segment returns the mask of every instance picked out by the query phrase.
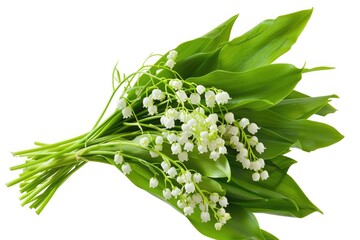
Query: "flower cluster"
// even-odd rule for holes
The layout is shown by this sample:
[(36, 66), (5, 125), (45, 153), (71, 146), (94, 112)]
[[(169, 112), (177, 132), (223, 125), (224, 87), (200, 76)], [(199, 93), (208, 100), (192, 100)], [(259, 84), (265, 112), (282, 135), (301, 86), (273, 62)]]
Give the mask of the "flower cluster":
[[(152, 119), (159, 119), (159, 125), (150, 125), (156, 127), (156, 131), (142, 136), (139, 140), (138, 145), (148, 150), (152, 158), (160, 157), (163, 161), (154, 168), (164, 179), (163, 197), (166, 201), (172, 198), (177, 199), (177, 206), (189, 217), (198, 206), (201, 212), (200, 217), (203, 222), (211, 221), (211, 212), (217, 221), (215, 227), (218, 231), (231, 218), (225, 209), (228, 204), (227, 198), (215, 192), (211, 193), (201, 189), (199, 185), (203, 176), (194, 170), (187, 170), (185, 162), (189, 160), (192, 152), (203, 154), (205, 159), (216, 161), (225, 156), (229, 159), (233, 159), (239, 162), (243, 168), (253, 171), (252, 177), (253, 181), (265, 180), (270, 176), (265, 169), (265, 161), (257, 156), (264, 152), (266, 148), (255, 135), (260, 129), (256, 123), (250, 122), (248, 118), (236, 119), (235, 114), (227, 110), (225, 105), (231, 100), (231, 96), (225, 91), (215, 88), (206, 88), (205, 86), (187, 82), (181, 79), (177, 77), (172, 79), (164, 78), (160, 79), (161, 84), (147, 86), (141, 99), (143, 108), (145, 108)], [(125, 98), (121, 98), (116, 106), (122, 111), (123, 119), (128, 118), (135, 114)], [(118, 152), (113, 160), (117, 164), (122, 164), (122, 171), (126, 174), (130, 173), (131, 169), (127, 163), (123, 163), (123, 157)], [(168, 55), (165, 67), (171, 70), (176, 63), (177, 52), (173, 50)], [(157, 174), (149, 180), (149, 188), (155, 188), (159, 186)], [(163, 153), (164, 147), (172, 152), (170, 156)]]

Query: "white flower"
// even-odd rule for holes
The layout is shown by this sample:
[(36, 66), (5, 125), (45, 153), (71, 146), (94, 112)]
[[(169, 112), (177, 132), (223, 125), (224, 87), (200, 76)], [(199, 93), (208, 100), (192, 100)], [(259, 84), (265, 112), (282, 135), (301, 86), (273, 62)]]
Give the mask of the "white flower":
[(231, 126), (228, 131), (228, 133), (234, 136), (238, 135), (239, 131), (238, 127), (232, 126)]
[(251, 161), (248, 159), (246, 159), (242, 161), (243, 168), (245, 169), (249, 169), (251, 164)]
[(258, 161), (254, 161), (250, 163), (250, 169), (256, 171), (260, 170), (261, 168), (261, 163)]
[(245, 118), (242, 118), (239, 122), (240, 127), (244, 129), (244, 128), (250, 124), (249, 119)]
[(214, 107), (215, 103), (215, 94), (214, 92), (210, 90), (211, 91), (207, 91), (205, 94), (205, 99), (207, 107)]
[(194, 146), (195, 145), (191, 142), (186, 142), (184, 146), (184, 150), (188, 152), (193, 150)]
[(147, 108), (153, 105), (153, 101), (152, 97), (145, 97), (143, 100), (143, 107)]
[(235, 121), (234, 114), (231, 112), (227, 112), (229, 113), (226, 113), (224, 117), (226, 122), (230, 124), (231, 124)]
[(186, 207), (186, 205), (184, 201), (182, 200), (178, 200), (177, 202), (177, 206), (182, 209), (185, 207)]
[(168, 135), (167, 138), (167, 139), (169, 142), (171, 144), (177, 141), (178, 138), (176, 134), (172, 133)]
[(202, 222), (207, 222), (211, 220), (209, 212), (207, 212), (203, 211), (202, 213), (201, 211), (201, 218)]
[(175, 125), (175, 120), (173, 118), (169, 118), (165, 116), (162, 116), (160, 119), (161, 124), (166, 128), (169, 129), (173, 128)]
[(201, 202), (199, 205), (199, 209), (204, 212), (207, 211), (208, 211), (208, 204), (206, 203)]
[(185, 216), (191, 215), (194, 211), (192, 207), (190, 206), (188, 206), (183, 209)]
[(178, 102), (182, 103), (186, 102), (187, 96), (185, 92), (186, 91), (180, 90), (175, 93), (175, 94), (177, 98)]
[(167, 172), (170, 168), (170, 164), (168, 162), (164, 161), (162, 163), (161, 161), (161, 166), (164, 172)]
[(174, 79), (169, 81), (169, 85), (173, 88), (177, 90), (181, 90), (181, 89), (183, 85), (182, 81), (178, 79)]
[(229, 102), (227, 101), (231, 99), (228, 93), (224, 91), (221, 92), (216, 94), (215, 98), (216, 102), (220, 105), (221, 104), (225, 104)]
[(124, 119), (128, 118), (132, 116), (132, 108), (129, 106), (122, 109), (122, 114)]
[(189, 119), (190, 120), (186, 123), (191, 127), (198, 125), (197, 124), (197, 123), (196, 119), (193, 118)]
[(195, 193), (192, 197), (192, 201), (196, 203), (194, 204), (200, 204), (203, 200), (203, 199), (200, 193)]
[(219, 125), (218, 128), (218, 132), (221, 134), (225, 134), (226, 130), (225, 126), (223, 125)]
[(235, 146), (239, 143), (240, 140), (238, 136), (231, 136), (230, 141), (230, 145)]
[(215, 161), (218, 159), (219, 159), (220, 155), (220, 153), (216, 151), (212, 151), (210, 154), (209, 158)]
[(177, 175), (177, 172), (175, 167), (170, 167), (168, 171), (167, 172), (168, 175), (173, 178), (174, 177)]
[(236, 156), (236, 160), (240, 162), (243, 162), (246, 158), (246, 156), (242, 155), (244, 154), (238, 153)]
[(225, 196), (221, 196), (223, 197), (220, 197), (219, 201), (219, 205), (222, 207), (227, 207), (228, 203), (228, 201), (226, 197)]
[(189, 98), (191, 103), (197, 105), (200, 103), (201, 99), (200, 95), (196, 93), (191, 93), (190, 97)]
[(257, 161), (260, 163), (260, 168), (264, 168), (265, 164), (265, 163), (264, 159), (260, 158), (259, 157)]
[(220, 146), (218, 150), (220, 154), (226, 154), (227, 152), (227, 148), (224, 146)]
[(261, 172), (260, 176), (262, 180), (266, 180), (269, 176), (268, 172), (265, 170)]
[(172, 155), (173, 154), (179, 154), (181, 151), (181, 147), (180, 143), (173, 143), (171, 146)]
[(156, 145), (155, 144), (154, 149), (160, 152), (161, 150), (162, 152), (162, 145)]
[(167, 56), (168, 59), (172, 59), (175, 60), (178, 54), (179, 53), (175, 50), (171, 50)]
[(159, 136), (157, 136), (155, 140), (155, 142), (157, 145), (161, 145), (163, 142), (163, 137)]
[(195, 192), (195, 187), (194, 183), (190, 182), (189, 182), (185, 184), (185, 190), (187, 193), (191, 193)]
[(260, 154), (262, 154), (266, 148), (265, 147), (263, 143), (259, 142), (256, 146), (256, 151)]
[(200, 132), (200, 137), (202, 141), (203, 141), (208, 138), (209, 132), (207, 131), (204, 131)]
[(146, 146), (147, 148), (150, 142), (148, 137), (142, 137), (139, 142), (139, 143), (141, 146), (146, 148)]
[(177, 198), (182, 192), (178, 187), (176, 187), (171, 191), (171, 195), (175, 197), (173, 198)]
[(175, 61), (173, 59), (168, 59), (165, 64), (165, 66), (169, 67), (171, 70), (175, 65), (176, 64)]
[(198, 145), (198, 150), (200, 154), (207, 152), (208, 152), (207, 146), (203, 145)]
[(202, 85), (198, 85), (196, 88), (197, 93), (201, 95), (203, 92), (204, 94), (205, 89), (206, 88)]
[(171, 190), (167, 188), (162, 191), (163, 195), (166, 200), (170, 199), (172, 195), (171, 194)]
[(256, 132), (260, 129), (255, 123), (251, 123), (247, 126), (247, 130), (252, 134), (258, 133)]
[(180, 115), (178, 111), (174, 108), (170, 108), (166, 110), (166, 116), (169, 118), (171, 118), (175, 120), (178, 119), (179, 115)]
[(154, 177), (150, 179), (149, 183), (149, 187), (152, 188), (156, 188), (158, 185), (158, 180)]
[(178, 156), (179, 161), (184, 162), (184, 161), (188, 161), (189, 160), (188, 157), (188, 153), (185, 151), (183, 151), (179, 153)]
[(202, 178), (202, 175), (200, 173), (196, 173), (193, 175), (193, 179), (195, 183), (197, 183), (201, 182)]
[(211, 114), (209, 114), (209, 116), (204, 120), (207, 122), (214, 124), (216, 124), (218, 120), (218, 115), (215, 113)]
[(226, 212), (223, 217), (226, 219), (224, 220), (230, 220), (231, 218), (231, 217), (230, 213), (228, 213)]
[(249, 140), (250, 145), (253, 147), (257, 145), (258, 143), (258, 138), (256, 136), (252, 136)]
[(217, 231), (221, 230), (221, 229), (223, 225), (224, 224), (222, 224), (218, 222), (217, 223), (216, 222), (214, 226)]
[(252, 174), (252, 180), (255, 181), (259, 181), (260, 179), (260, 174), (257, 172), (256, 172)]
[(211, 126), (209, 128), (211, 134), (215, 134), (215, 136), (218, 130), (217, 125), (215, 124), (211, 124)]
[(210, 200), (215, 203), (217, 203), (219, 200), (219, 194), (217, 193), (212, 193), (210, 196)]
[(123, 98), (122, 98), (118, 100), (117, 103), (117, 107), (118, 109), (122, 109), (126, 107), (127, 105), (127, 103), (125, 99)]
[(226, 213), (226, 212), (224, 208), (223, 207), (219, 209), (218, 210), (216, 214), (218, 215), (216, 216), (223, 217)]
[(115, 154), (114, 157), (114, 162), (117, 164), (122, 164), (124, 160), (122, 155), (118, 154)]
[(185, 182), (190, 182), (192, 178), (192, 175), (190, 171), (186, 171), (183, 175), (185, 180)]
[(164, 91), (163, 93), (160, 89), (153, 89), (152, 92), (152, 94), (151, 94), (154, 100), (160, 100), (160, 101), (164, 99), (165, 97)]
[(185, 179), (184, 175), (181, 175), (177, 177), (176, 181), (180, 184), (181, 184), (185, 183)]
[(179, 137), (177, 141), (178, 141), (178, 143), (182, 144), (182, 145), (189, 141), (188, 138), (188, 134), (187, 136), (186, 132), (183, 132), (180, 137)]
[(151, 157), (154, 158), (158, 157), (159, 155), (155, 152), (150, 150), (149, 152)]
[(237, 142), (239, 143), (236, 143), (235, 149), (239, 152), (240, 152), (244, 149), (247, 151), (245, 148), (244, 144), (241, 142)]
[(128, 163), (124, 163), (121, 168), (123, 173), (126, 174), (124, 175), (130, 174), (131, 170), (132, 171), (131, 167)]
[(153, 105), (148, 107), (148, 111), (149, 115), (153, 116), (154, 115), (158, 113), (157, 106)]

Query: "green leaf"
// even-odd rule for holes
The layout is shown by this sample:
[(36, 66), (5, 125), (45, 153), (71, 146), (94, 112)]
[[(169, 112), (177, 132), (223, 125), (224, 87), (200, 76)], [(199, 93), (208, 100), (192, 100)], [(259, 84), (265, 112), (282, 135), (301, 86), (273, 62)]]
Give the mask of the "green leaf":
[[(314, 114), (317, 114), (323, 116), (327, 116), (325, 115), (336, 112), (336, 109), (329, 104), (327, 104), (325, 105)], [(289, 94), (286, 98), (286, 99), (303, 98), (309, 98), (311, 97), (307, 95), (300, 92), (294, 90), (294, 91)]]
[(188, 218), (194, 226), (198, 231), (207, 236), (214, 239), (229, 240), (235, 240), (240, 239), (247, 240), (265, 240), (262, 232), (254, 215), (248, 210), (240, 206), (235, 205), (231, 203), (225, 210), (231, 214), (231, 219), (224, 225), (220, 231), (215, 230), (214, 226), (215, 222), (213, 218), (212, 221), (206, 223), (202, 223), (200, 218), (195, 215), (200, 211), (195, 211), (195, 213)]
[(301, 78), (301, 70), (289, 64), (274, 64), (243, 72), (231, 72), (219, 70), (210, 73), (204, 76), (189, 78), (187, 81), (203, 85), (207, 87), (214, 87), (228, 92), (232, 98), (227, 105), (227, 109), (248, 108), (254, 110), (259, 110), (267, 108), (274, 105), (290, 94), (293, 89), (300, 80)]
[(272, 164), (273, 164), (280, 169), (286, 170), (292, 165), (296, 163), (297, 163), (297, 161), (288, 157), (284, 156), (278, 156), (270, 160)]
[[(303, 217), (315, 211), (320, 211), (306, 196), (301, 189), (291, 177), (286, 174), (287, 169), (281, 169), (275, 165), (270, 161), (266, 161), (266, 168), (271, 176), (266, 181), (256, 182), (252, 181), (251, 172), (243, 169), (239, 166), (232, 164), (233, 174), (231, 183), (237, 188), (244, 188), (248, 191), (258, 196), (257, 198), (246, 200), (239, 198), (235, 195), (231, 194), (227, 194), (229, 197), (230, 204), (235, 204), (243, 206), (252, 211), (257, 212), (268, 213), (288, 216)], [(225, 190), (227, 190), (227, 184), (223, 185)], [(289, 165), (290, 160), (287, 160)], [(280, 161), (285, 159), (279, 159)], [(263, 200), (259, 200), (260, 197)]]
[(284, 138), (289, 140), (293, 142), (295, 147), (297, 147), (305, 151), (312, 151), (324, 147), (331, 145), (341, 140), (344, 137), (333, 127), (323, 123), (307, 120), (302, 119), (296, 120), (288, 119), (276, 113), (269, 110), (258, 111), (258, 112), (253, 111), (249, 111), (245, 110), (237, 111), (235, 113), (237, 118), (246, 117), (260, 126), (265, 128), (276, 133)]
[(275, 157), (283, 154), (288, 151), (291, 146), (294, 145), (292, 141), (283, 137), (275, 132), (265, 128), (266, 127), (262, 127), (257, 134), (258, 139), (266, 146), (266, 148), (265, 152), (260, 155), (264, 159), (271, 159)]
[(285, 117), (292, 119), (307, 119), (312, 115), (318, 112), (322, 109), (327, 105), (331, 98), (338, 98), (338, 95), (327, 95), (329, 96), (311, 97), (289, 98), (283, 100), (273, 107), (269, 109)]
[(312, 9), (281, 16), (273, 20), (267, 20), (261, 23), (257, 26), (243, 35), (230, 41), (221, 51), (219, 57), (219, 69), (230, 71), (243, 71), (266, 65), (271, 63), (284, 53), (288, 51), (295, 42), (307, 23), (312, 13)]
[(176, 67), (174, 69), (176, 70), (183, 60), (194, 55), (194, 54), (201, 53), (211, 52), (217, 49), (220, 45), (229, 40), (231, 30), (234, 23), (238, 16), (239, 15), (235, 15), (208, 33), (201, 37), (196, 39), (185, 42), (181, 44), (175, 48), (178, 53), (178, 55), (176, 59), (177, 63)]

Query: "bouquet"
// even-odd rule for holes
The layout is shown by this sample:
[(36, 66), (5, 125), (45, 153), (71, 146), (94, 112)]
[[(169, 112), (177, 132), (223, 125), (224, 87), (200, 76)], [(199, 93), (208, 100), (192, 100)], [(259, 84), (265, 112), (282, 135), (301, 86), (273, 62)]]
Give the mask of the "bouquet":
[[(40, 213), (61, 185), (73, 174), (86, 164), (93, 162), (103, 163), (116, 168), (137, 186), (171, 205), (182, 214), (186, 216), (196, 229), (206, 236), (216, 239), (278, 239), (271, 234), (261, 229), (253, 213), (264, 213), (296, 217), (302, 217), (319, 210), (306, 196), (287, 171), (296, 161), (285, 155), (295, 147), (309, 152), (339, 142), (343, 137), (336, 129), (323, 123), (307, 120), (314, 114), (325, 116), (336, 111), (328, 102), (337, 95), (311, 97), (294, 89), (304, 74), (315, 71), (331, 69), (327, 67), (307, 68), (303, 66), (299, 68), (289, 64), (273, 64), (274, 60), (289, 50), (296, 41), (310, 17), (313, 10), (304, 10), (262, 22), (242, 36), (228, 40), (236, 15), (201, 37), (183, 43), (163, 55), (151, 55), (136, 72), (129, 75), (121, 75), (118, 69), (114, 67), (112, 83), (113, 92), (107, 105), (92, 129), (88, 133), (53, 144), (36, 143), (36, 148), (15, 152), (14, 156), (25, 157), (24, 162), (11, 168), (11, 170), (22, 170), (18, 178), (8, 183), (8, 187), (19, 183), (22, 205), (28, 205)], [(112, 110), (108, 108), (115, 100), (117, 108)], [(156, 58), (153, 64), (148, 62)], [(104, 118), (110, 110), (109, 117)]]

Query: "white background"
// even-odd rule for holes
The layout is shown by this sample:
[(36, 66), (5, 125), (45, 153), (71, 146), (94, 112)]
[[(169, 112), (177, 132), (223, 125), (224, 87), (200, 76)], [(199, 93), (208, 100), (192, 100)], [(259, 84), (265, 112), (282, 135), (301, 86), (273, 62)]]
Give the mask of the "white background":
[(357, 218), (359, 214), (359, 196), (358, 117), (353, 114), (358, 111), (359, 100), (355, 97), (359, 79), (358, 74), (359, 42), (358, 31), (359, 15), (354, 1), (253, 0), (249, 1), (231, 0), (193, 0), (171, 1), (166, 0), (98, 1), (6, 1), (0, 0), (0, 239), (109, 239), (207, 239), (196, 231), (186, 219), (170, 207), (134, 186), (114, 168), (90, 163), (73, 176), (60, 188), (40, 217), (26, 207), (20, 207), (18, 187), (6, 188), (5, 183), (16, 177), (17, 173), (8, 171), (10, 166), (20, 163), (20, 159), (13, 158), (9, 152), (31, 147), (34, 140), (52, 142), (71, 137), (89, 130), (99, 115), (111, 92), (111, 70), (118, 60), (121, 71), (128, 73), (136, 69), (150, 53), (162, 53), (176, 46), (180, 43), (200, 36), (235, 14), (241, 13), (234, 27), (233, 36), (237, 36), (265, 19), (300, 10), (314, 7), (314, 13), (307, 27), (292, 50), (278, 61), (289, 62), (301, 67), (306, 60), (308, 68), (323, 65), (335, 66), (336, 70), (307, 74), (298, 88), (312, 95), (323, 95), (337, 93), (341, 98), (332, 102), (339, 112), (321, 120), (336, 126), (346, 137), (340, 144), (308, 154), (297, 151), (292, 154), (300, 162), (292, 167), (290, 173), (316, 205), (324, 211), (324, 215), (315, 213), (304, 219), (259, 215), (260, 226), (284, 240), (310, 239), (358, 239)]

